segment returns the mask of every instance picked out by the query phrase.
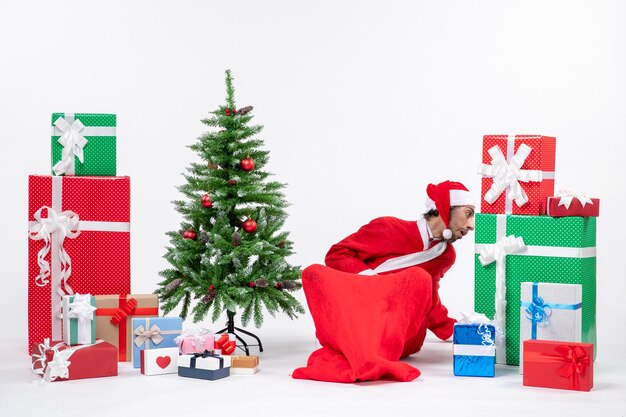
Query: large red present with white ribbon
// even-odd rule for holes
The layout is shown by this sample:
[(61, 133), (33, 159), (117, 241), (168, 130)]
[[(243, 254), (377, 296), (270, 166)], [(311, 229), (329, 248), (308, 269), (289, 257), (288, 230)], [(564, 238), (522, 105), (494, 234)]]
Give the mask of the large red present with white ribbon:
[(554, 177), (556, 138), (536, 135), (484, 135), (483, 140), (482, 164), (479, 166), (478, 173), (483, 176), (481, 195), (481, 212), (495, 214), (539, 215), (546, 198), (554, 195)]
[(557, 196), (553, 197), (548, 197), (542, 207), (542, 213), (552, 217), (567, 217), (571, 216), (588, 217), (599, 217), (599, 212), (600, 200), (596, 198), (590, 198), (575, 191), (567, 190), (560, 190)]
[(524, 370), (523, 385), (530, 386), (586, 391), (590, 391), (593, 386), (593, 344), (561, 341), (535, 340), (525, 340), (523, 344), (523, 364)]
[(115, 177), (29, 176), (29, 259), (28, 308), (29, 348), (35, 343), (48, 338), (59, 341), (63, 337), (61, 312), (62, 296), (77, 293), (89, 293), (93, 295), (130, 293), (130, 177)]

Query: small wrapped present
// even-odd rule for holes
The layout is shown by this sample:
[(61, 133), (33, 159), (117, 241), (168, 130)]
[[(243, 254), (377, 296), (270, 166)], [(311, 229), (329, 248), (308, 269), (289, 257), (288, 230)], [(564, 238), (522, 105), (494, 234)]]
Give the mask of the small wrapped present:
[(495, 328), (492, 324), (480, 323), (457, 323), (454, 326), (453, 341), (454, 363), (453, 367), (455, 376), (472, 376), (493, 377), (495, 374)]
[[(582, 286), (578, 284), (559, 284), (553, 283), (521, 282), (520, 332), (520, 343), (530, 339), (552, 340), (574, 342), (580, 342), (582, 334)], [(523, 350), (520, 344), (520, 372), (523, 373)]]
[(180, 335), (182, 331), (182, 319), (179, 317), (157, 317), (155, 318), (133, 318), (132, 323), (133, 333), (133, 368), (140, 368), (141, 363), (140, 358), (140, 350), (159, 349), (173, 347), (177, 347), (175, 341), (176, 336)]
[(214, 350), (218, 353), (224, 355), (231, 355), (235, 351), (236, 347), (236, 336), (231, 333), (224, 333), (220, 335), (215, 335)]
[(256, 356), (234, 355), (236, 356), (230, 356), (230, 374), (233, 375), (237, 374), (244, 375), (250, 375), (254, 374), (258, 372), (259, 358), (260, 357)]
[(482, 176), (481, 213), (536, 215), (540, 214), (541, 207), (546, 197), (554, 195), (554, 178), (556, 138), (538, 135), (484, 135), (483, 142), (482, 162), (477, 172)]
[(34, 374), (41, 375), (44, 381), (48, 382), (68, 380), (114, 376), (118, 374), (117, 348), (102, 340), (97, 340), (95, 344), (88, 345), (70, 346), (60, 341), (51, 342), (46, 338), (43, 343), (32, 345), (32, 367)]
[(178, 348), (162, 348), (162, 349), (140, 350), (140, 369), (141, 373), (148, 376), (177, 373), (178, 365), (178, 357), (179, 355)]
[(52, 170), (54, 175), (101, 176), (116, 176), (116, 114), (52, 113)]
[(96, 339), (95, 302), (95, 298), (89, 294), (82, 295), (78, 294), (64, 296), (62, 305), (63, 313), (63, 341), (69, 345), (84, 344), (94, 344)]
[(132, 330), (132, 318), (147, 317), (158, 317), (158, 296), (154, 294), (118, 294), (114, 295), (95, 295), (96, 309), (96, 337), (107, 341), (115, 346), (119, 348), (119, 362), (132, 361), (132, 347), (133, 343)]
[(181, 354), (201, 353), (206, 350), (213, 351), (215, 347), (215, 336), (209, 329), (187, 329), (180, 333), (182, 334), (174, 339), (179, 349)]
[(180, 355), (178, 358), (178, 375), (184, 377), (212, 380), (221, 379), (230, 376), (230, 358), (206, 351), (202, 353), (196, 353), (188, 355)]
[(561, 190), (556, 197), (547, 197), (543, 205), (541, 214), (546, 214), (552, 217), (565, 217), (569, 216), (592, 217), (599, 217), (600, 200), (596, 198), (590, 198), (582, 194), (569, 190)]
[(526, 340), (523, 344), (524, 356), (524, 366), (523, 385), (541, 387), (585, 391), (590, 391), (593, 386), (593, 345), (588, 343), (579, 343), (559, 341), (533, 340)]
[(76, 293), (97, 295), (114, 292), (119, 294), (130, 293), (130, 178), (124, 177), (33, 176), (29, 177), (28, 219), (29, 223), (28, 258), (28, 316), (29, 348), (44, 339), (63, 340), (61, 312), (63, 296)]

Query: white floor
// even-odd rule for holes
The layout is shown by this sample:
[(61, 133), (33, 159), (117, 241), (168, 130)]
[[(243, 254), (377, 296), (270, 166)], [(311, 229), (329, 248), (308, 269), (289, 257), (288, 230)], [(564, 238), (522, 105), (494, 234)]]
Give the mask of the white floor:
[(181, 378), (175, 375), (145, 377), (127, 363), (120, 364), (118, 377), (62, 382), (43, 385), (31, 382), (29, 361), (19, 340), (4, 340), (0, 347), (0, 394), (3, 416), (142, 416), (209, 416), (232, 417), (236, 416), (339, 415), (416, 416), (531, 415), (546, 417), (555, 416), (626, 416), (626, 374), (623, 358), (617, 359), (618, 348), (598, 358), (595, 364), (595, 386), (590, 393), (523, 387), (517, 367), (498, 366), (496, 378), (465, 378), (453, 376), (451, 366), (451, 344), (429, 339), (420, 353), (407, 360), (420, 369), (423, 375), (410, 383), (382, 382), (343, 384), (296, 380), (289, 376), (292, 370), (305, 364), (309, 354), (315, 347), (311, 335), (279, 333), (264, 335), (260, 372), (253, 376), (233, 376), (216, 382)]

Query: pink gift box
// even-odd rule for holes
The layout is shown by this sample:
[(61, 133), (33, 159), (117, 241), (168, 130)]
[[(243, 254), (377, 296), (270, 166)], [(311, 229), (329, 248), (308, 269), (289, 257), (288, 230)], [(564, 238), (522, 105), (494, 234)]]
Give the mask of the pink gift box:
[(214, 347), (215, 337), (213, 333), (203, 333), (193, 334), (189, 331), (185, 331), (175, 339), (177, 345), (181, 354), (186, 354), (201, 353), (206, 350), (213, 351)]

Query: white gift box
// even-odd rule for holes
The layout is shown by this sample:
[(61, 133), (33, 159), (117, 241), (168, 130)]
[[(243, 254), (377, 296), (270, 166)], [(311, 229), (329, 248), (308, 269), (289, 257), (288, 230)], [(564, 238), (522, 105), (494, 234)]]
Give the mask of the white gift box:
[(523, 341), (532, 339), (561, 341), (581, 342), (582, 332), (582, 284), (568, 284), (521, 282), (520, 330), (520, 373), (523, 373)]
[(141, 373), (145, 375), (152, 375), (173, 374), (177, 373), (179, 352), (178, 347), (167, 348), (144, 350), (140, 351), (140, 363)]

